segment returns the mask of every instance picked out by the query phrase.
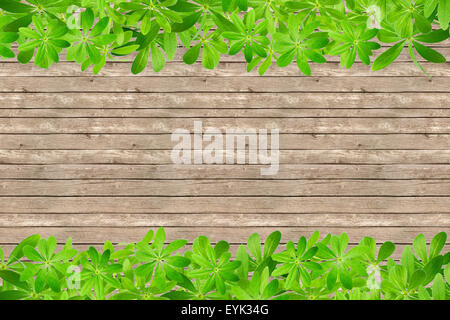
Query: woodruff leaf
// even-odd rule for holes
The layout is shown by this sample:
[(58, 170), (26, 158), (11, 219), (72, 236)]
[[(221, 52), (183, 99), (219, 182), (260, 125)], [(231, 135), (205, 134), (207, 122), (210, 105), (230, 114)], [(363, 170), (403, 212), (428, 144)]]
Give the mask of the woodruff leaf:
[(384, 52), (377, 58), (375, 60), (372, 67), (372, 70), (377, 71), (385, 68), (392, 63), (393, 63), (403, 50), (406, 41), (401, 41), (390, 48)]
[[(417, 235), (413, 244), (415, 255), (409, 246), (405, 247), (399, 264), (392, 259), (386, 260), (394, 251), (394, 243), (387, 241), (380, 248), (375, 262), (376, 240), (366, 236), (356, 247), (349, 248), (350, 238), (344, 233), (339, 236), (328, 235), (321, 240), (319, 232), (314, 232), (310, 238), (300, 236), (296, 246), (291, 240), (276, 253), (282, 234), (278, 230), (268, 236), (262, 249), (259, 234), (251, 234), (246, 245), (240, 246), (234, 259), (227, 241), (218, 241), (214, 247), (206, 236), (195, 238), (192, 249), (183, 255), (176, 252), (187, 245), (187, 240), (177, 239), (165, 245), (166, 237), (164, 229), (160, 228), (155, 232), (149, 231), (143, 239), (135, 244), (120, 244), (126, 247), (117, 251), (111, 242), (107, 241), (103, 247), (103, 252), (91, 247), (86, 251), (77, 254), (69, 239), (61, 251), (56, 252), (56, 238), (44, 239), (37, 235), (28, 238), (21, 242), (11, 254), (15, 258), (6, 260), (0, 248), (0, 300), (11, 299), (43, 299), (48, 300), (81, 299), (139, 300), (144, 299), (268, 299), (307, 298), (314, 294), (317, 299), (428, 299), (448, 300), (447, 285), (450, 275), (449, 259), (440, 254), (446, 239), (446, 232), (435, 235), (427, 251), (424, 235)], [(81, 268), (80, 289), (69, 289), (67, 278), (73, 276), (73, 268)], [(431, 257), (426, 257), (428, 250)]]
[[(69, 1), (12, 1), (0, 0), (0, 5), (3, 15), (0, 25), (0, 56), (11, 59), (15, 55), (9, 43), (18, 42), (20, 51), (16, 58), (22, 63), (29, 63), (33, 56), (36, 65), (46, 68), (60, 60), (59, 55), (67, 48), (67, 59), (80, 64), (83, 71), (93, 64), (93, 72), (97, 75), (109, 59), (136, 53), (131, 72), (136, 74), (143, 71), (150, 61), (154, 71), (160, 71), (167, 62), (174, 59), (177, 51), (177, 36), (187, 49), (182, 60), (191, 65), (200, 59), (206, 69), (217, 68), (221, 55), (241, 53), (248, 64), (248, 72), (257, 67), (260, 75), (264, 74), (275, 60), (280, 68), (296, 62), (300, 73), (311, 75), (311, 63), (326, 63), (325, 54), (340, 56), (341, 67), (350, 68), (359, 60), (369, 66), (375, 51), (381, 47), (380, 43), (370, 40), (376, 35), (380, 42), (395, 44), (373, 61), (372, 70), (380, 70), (394, 62), (400, 54), (402, 45), (408, 43), (411, 60), (423, 71), (411, 49), (428, 61), (440, 63), (445, 61), (445, 57), (437, 51), (421, 44), (446, 41), (449, 37), (450, 0), (431, 0), (423, 2), (397, 1), (384, 1), (336, 0), (320, 2), (319, 11), (315, 1), (288, 1), (284, 3), (241, 0), (197, 3), (190, 0), (172, 0), (152, 2), (136, 0), (114, 2), (114, 6), (108, 6), (106, 0), (77, 2), (80, 10), (68, 9)], [(47, 31), (52, 24), (61, 26), (56, 33)], [(64, 29), (70, 30), (66, 36)], [(38, 38), (34, 32), (42, 36)]]

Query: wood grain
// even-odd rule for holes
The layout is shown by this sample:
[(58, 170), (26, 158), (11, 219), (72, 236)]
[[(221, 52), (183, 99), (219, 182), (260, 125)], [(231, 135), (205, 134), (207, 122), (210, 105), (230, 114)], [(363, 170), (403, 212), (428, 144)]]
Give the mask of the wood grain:
[(231, 180), (227, 179), (223, 180), (205, 179), (195, 180), (93, 180), (0, 180), (0, 196), (133, 196), (266, 196), (398, 196), (450, 196), (450, 181), (446, 180)]
[[(180, 56), (177, 56), (176, 61), (168, 62), (162, 71), (156, 73), (150, 68), (145, 69), (139, 76), (157, 77), (164, 76), (174, 76), (193, 77), (206, 76), (246, 76), (259, 77), (257, 69), (247, 72), (247, 65), (242, 58), (224, 58), (215, 70), (206, 70), (200, 62), (193, 65), (188, 65), (180, 61)], [(369, 67), (361, 63), (355, 63), (350, 70), (340, 67), (334, 58), (326, 64), (320, 64), (312, 65), (311, 69), (314, 76), (328, 77), (329, 76), (338, 77), (343, 76), (347, 77), (364, 76), (374, 77), (381, 76), (423, 76), (422, 71), (412, 62), (410, 62), (406, 56), (401, 56), (399, 61), (396, 62), (395, 68), (387, 68), (377, 72), (371, 72)], [(70, 62), (61, 62), (54, 66), (48, 69), (41, 69), (30, 63), (19, 68), (16, 63), (5, 63), (0, 62), (0, 77), (7, 77), (12, 74), (23, 77), (34, 76), (60, 77), (65, 76), (87, 77), (92, 76), (91, 68), (83, 72), (78, 65)], [(116, 61), (109, 61), (99, 74), (100, 76), (121, 77), (130, 75), (132, 62)], [(280, 68), (274, 63), (263, 76), (268, 77), (280, 76), (293, 77), (298, 77), (302, 76), (296, 64), (292, 64), (284, 68)], [(432, 76), (447, 76), (450, 70), (450, 63), (441, 64), (425, 63), (423, 65), (424, 69)], [(443, 50), (450, 52), (447, 48)]]
[(382, 134), (391, 133), (439, 133), (446, 134), (450, 133), (450, 118), (359, 118), (300, 118), (296, 119), (274, 118), (209, 118), (205, 119), (197, 118), (188, 119), (166, 118), (162, 119), (146, 118), (78, 118), (74, 119), (66, 118), (5, 118), (0, 123), (0, 133), (15, 134), (50, 133), (83, 133), (87, 134), (104, 133), (125, 133), (154, 134), (163, 133), (170, 134), (178, 129), (185, 129), (192, 133), (194, 129), (194, 121), (202, 121), (203, 131), (210, 127), (215, 128), (214, 132), (225, 133), (227, 129), (239, 128), (240, 130), (255, 129), (277, 129), (283, 133), (318, 133), (348, 133), (355, 134), (378, 133)]
[[(81, 133), (73, 134), (57, 133), (53, 134), (0, 134), (0, 149), (5, 150), (129, 150), (171, 150), (175, 143), (171, 141), (171, 134), (85, 134)], [(281, 134), (279, 141), (279, 150), (306, 150), (310, 149), (331, 150), (416, 150), (449, 150), (449, 134), (415, 134)], [(210, 142), (203, 142), (203, 148), (207, 146)], [(246, 140), (245, 148), (251, 147)], [(235, 149), (243, 149), (240, 145)]]
[[(55, 235), (60, 245), (70, 236), (78, 249), (85, 250), (92, 244), (99, 248), (106, 239), (116, 243), (140, 240), (149, 228), (165, 227), (168, 239), (185, 238), (191, 243), (199, 234), (208, 235), (214, 243), (224, 238), (234, 244), (245, 242), (250, 234), (258, 232), (264, 237), (276, 229), (283, 231), (282, 243), (319, 230), (322, 234), (347, 232), (353, 245), (365, 236), (373, 236), (378, 242), (393, 241), (399, 246), (393, 258), (398, 259), (404, 247), (419, 233), (425, 234), (428, 243), (436, 232), (450, 231), (450, 64), (422, 64), (434, 78), (426, 78), (411, 62), (405, 49), (395, 64), (380, 72), (372, 72), (358, 61), (350, 71), (340, 68), (337, 59), (330, 56), (328, 64), (313, 66), (313, 77), (301, 76), (295, 64), (285, 68), (271, 67), (263, 78), (254, 71), (247, 74), (243, 56), (224, 57), (216, 70), (204, 70), (199, 63), (189, 67), (180, 62), (186, 49), (181, 49), (161, 73), (155, 73), (149, 68), (138, 76), (130, 76), (131, 61), (109, 61), (99, 76), (80, 71), (79, 66), (65, 60), (47, 70), (10, 61), (0, 61), (0, 242), (8, 256), (15, 243), (32, 234)], [(192, 130), (194, 120), (202, 120), (204, 127), (229, 128), (280, 128), (280, 170), (275, 176), (260, 176), (261, 165), (173, 165), (170, 156), (172, 146), (170, 135), (177, 127)], [(450, 53), (450, 42), (435, 47), (447, 57)]]
[[(212, 93), (204, 92), (199, 93), (193, 92), (159, 93), (130, 93), (116, 92), (112, 94), (86, 92), (80, 93), (48, 93), (42, 92), (32, 93), (0, 93), (0, 108), (30, 109), (35, 108), (42, 108), (59, 109), (63, 108), (110, 109), (122, 108), (133, 109), (171, 109), (175, 108), (194, 109), (252, 109), (275, 108), (283, 109), (292, 108), (316, 109), (320, 108), (341, 109), (377, 109), (382, 108), (394, 110), (400, 108), (450, 109), (450, 92), (427, 94), (413, 92), (391, 93), (385, 92), (381, 93), (323, 92), (309, 93), (305, 92), (275, 93), (256, 93), (230, 92), (224, 93), (216, 92)], [(369, 84), (372, 79), (365, 79)]]
[(13, 222), (16, 227), (92, 227), (96, 226), (107, 227), (120, 227), (128, 220), (127, 227), (146, 227), (153, 225), (168, 227), (178, 226), (183, 227), (209, 227), (214, 220), (214, 227), (233, 227), (237, 225), (241, 227), (295, 227), (300, 226), (314, 227), (318, 225), (325, 227), (345, 227), (350, 224), (355, 227), (425, 227), (434, 226), (435, 221), (441, 221), (441, 228), (450, 228), (450, 214), (358, 214), (301, 214), (297, 213), (289, 214), (282, 214), (270, 213), (266, 214), (240, 213), (236, 214), (219, 212), (220, 213), (195, 214), (113, 214), (63, 214), (59, 213), (51, 214), (1, 214), (0, 227), (9, 227)]
[[(171, 155), (171, 150), (0, 150), (0, 164), (105, 164), (126, 164), (130, 165), (153, 164), (172, 164)], [(280, 164), (400, 164), (450, 164), (450, 150), (445, 150), (280, 150), (279, 160)], [(223, 151), (223, 155), (229, 153), (234, 154), (234, 151)]]
[(0, 78), (0, 92), (51, 92), (55, 93), (72, 92), (160, 92), (168, 93), (175, 92), (236, 92), (269, 93), (276, 92), (280, 93), (303, 92), (358, 92), (362, 93), (369, 92), (373, 93), (380, 92), (430, 92), (437, 93), (450, 91), (450, 77), (433, 77), (432, 79), (425, 77), (303, 77), (237, 77), (233, 76), (227, 77), (137, 77), (103, 77), (99, 76), (83, 77), (24, 77), (10, 76)]
[[(273, 217), (270, 223), (278, 223), (273, 221), (284, 216), (294, 219), (296, 213), (310, 218), (301, 221), (308, 224), (310, 219), (314, 225), (319, 225), (318, 221), (327, 222), (321, 215), (330, 215), (334, 219), (340, 219), (349, 223), (359, 223), (358, 219), (372, 221), (381, 225), (396, 223), (397, 217), (402, 217), (403, 221), (409, 220), (409, 224), (421, 224), (446, 218), (446, 214), (450, 213), (450, 200), (446, 197), (384, 197), (380, 196), (366, 197), (312, 197), (203, 197), (135, 197), (94, 197), (90, 196), (80, 197), (12, 197), (1, 197), (0, 208), (2, 217), (13, 216), (18, 221), (27, 215), (31, 219), (36, 215), (35, 223), (43, 223), (43, 219), (37, 218), (39, 214), (45, 214), (50, 224), (58, 221), (60, 214), (67, 215), (65, 219), (73, 218), (72, 223), (78, 223), (85, 224), (85, 220), (80, 217), (92, 216), (90, 221), (96, 217), (101, 219), (94, 223), (100, 225), (108, 223), (102, 215), (107, 215), (108, 219), (113, 215), (136, 215), (151, 222), (158, 214), (163, 215), (168, 219), (165, 223), (178, 223), (181, 219), (188, 223), (196, 224), (201, 216), (204, 222), (212, 213), (225, 221), (234, 221), (229, 217), (238, 217), (242, 220), (248, 219), (247, 215), (264, 214), (257, 223), (265, 224), (269, 216)], [(133, 219), (122, 219), (128, 223), (133, 224)], [(172, 214), (178, 214), (178, 218), (170, 218)], [(420, 215), (426, 220), (416, 219)], [(7, 225), (15, 221), (9, 219)], [(187, 215), (184, 219), (181, 214)], [(382, 219), (375, 220), (378, 216)], [(295, 214), (290, 216), (284, 214)]]
[[(338, 234), (346, 232), (351, 240), (350, 243), (358, 243), (361, 238), (368, 236), (375, 238), (379, 242), (391, 241), (397, 244), (410, 244), (419, 233), (423, 233), (427, 239), (431, 239), (435, 234), (449, 228), (438, 227), (344, 227), (235, 227), (208, 227), (166, 227), (166, 241), (172, 241), (176, 239), (185, 239), (192, 243), (195, 238), (201, 235), (207, 235), (213, 243), (222, 240), (237, 244), (246, 242), (249, 236), (255, 232), (259, 233), (261, 238), (265, 238), (274, 231), (278, 230), (282, 232), (282, 241), (297, 241), (301, 235), (309, 236), (317, 230), (323, 236), (329, 233)], [(27, 236), (34, 234), (40, 234), (45, 237), (53, 235), (59, 243), (65, 242), (71, 236), (74, 244), (102, 244), (107, 239), (114, 239), (115, 243), (137, 242), (143, 238), (150, 228), (155, 229), (155, 226), (150, 225), (143, 227), (70, 227), (0, 227), (0, 243), (5, 244), (17, 243)]]
[[(66, 164), (44, 164), (40, 165), (26, 164), (12, 165), (0, 164), (0, 178), (5, 179), (35, 179), (39, 180), (46, 179), (60, 180), (75, 179), (140, 179), (144, 178), (159, 179), (200, 179), (206, 177), (213, 179), (261, 179), (260, 171), (263, 165), (185, 165), (163, 164), (156, 165), (134, 164)], [(450, 166), (443, 164), (426, 164), (422, 165), (401, 163), (402, 164), (383, 164), (379, 165), (357, 164), (353, 165), (347, 164), (281, 164), (277, 176), (265, 176), (264, 179), (396, 179), (450, 179)]]

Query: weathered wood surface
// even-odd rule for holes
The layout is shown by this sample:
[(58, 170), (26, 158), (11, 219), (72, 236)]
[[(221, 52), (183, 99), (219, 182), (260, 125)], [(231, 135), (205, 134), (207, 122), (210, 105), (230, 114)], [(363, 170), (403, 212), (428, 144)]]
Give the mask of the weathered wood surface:
[[(60, 244), (72, 236), (75, 246), (83, 250), (110, 240), (114, 243), (138, 241), (149, 228), (166, 227), (168, 239), (185, 238), (191, 243), (197, 235), (208, 235), (213, 242), (224, 239), (236, 244), (244, 242), (254, 231), (266, 236), (275, 229), (283, 231), (282, 243), (319, 230), (321, 234), (347, 232), (353, 245), (364, 236), (374, 236), (378, 243), (389, 240), (399, 244), (394, 258), (399, 259), (402, 250), (419, 233), (424, 233), (428, 241), (439, 231), (450, 231), (450, 63), (438, 65), (424, 63), (425, 68), (434, 78), (428, 79), (410, 62), (405, 50), (397, 62), (385, 70), (375, 73), (358, 61), (351, 70), (342, 70), (334, 57), (330, 63), (313, 66), (313, 77), (302, 77), (294, 65), (281, 69), (272, 66), (265, 77), (258, 77), (255, 71), (248, 73), (242, 56), (225, 57), (216, 70), (204, 70), (199, 63), (189, 67), (180, 62), (184, 51), (180, 50), (175, 59), (159, 74), (148, 69), (138, 76), (130, 75), (130, 61), (108, 62), (99, 76), (81, 72), (78, 65), (64, 61), (46, 70), (10, 61), (0, 62), (0, 243), (8, 254), (17, 242), (30, 234), (55, 235)], [(280, 128), (280, 170), (275, 176), (260, 176), (261, 165), (174, 165), (169, 157), (172, 148), (171, 133), (178, 128), (193, 130), (193, 120), (202, 120), (204, 128), (210, 126), (223, 130), (227, 128)], [(450, 57), (450, 43), (446, 42), (438, 47), (446, 57)]]
[[(115, 242), (120, 243), (132, 242), (140, 239), (147, 233), (149, 228), (154, 228), (158, 227), (151, 224), (147, 226), (141, 227), (120, 226), (116, 227), (29, 227), (0, 228), (1, 243), (16, 243), (24, 238), (22, 237), (37, 233), (46, 236), (54, 235), (58, 242), (66, 242), (68, 234), (73, 237), (73, 242), (77, 244), (100, 244), (104, 242), (104, 239), (115, 239)], [(398, 244), (409, 244), (417, 234), (423, 233), (426, 238), (430, 238), (435, 234), (443, 229), (443, 227), (350, 227), (307, 227), (285, 226), (286, 227), (275, 227), (282, 232), (284, 241), (290, 239), (294, 239), (298, 240), (299, 235), (311, 236), (314, 231), (319, 231), (322, 235), (326, 235), (327, 233), (338, 234), (342, 232), (346, 232), (353, 243), (357, 243), (363, 236), (370, 236), (376, 238), (378, 242), (391, 241)], [(191, 242), (197, 237), (201, 235), (208, 235), (212, 242), (216, 242), (223, 239), (227, 239), (234, 244), (245, 243), (250, 235), (255, 232), (259, 232), (262, 238), (267, 237), (274, 229), (274, 227), (214, 227), (208, 226), (196, 227), (190, 226), (188, 227), (165, 227), (167, 235), (167, 241), (172, 241), (176, 239), (183, 238)], [(214, 220), (210, 223), (214, 224)]]
[(298, 76), (290, 77), (261, 77), (257, 78), (236, 76), (224, 77), (216, 76), (194, 77), (173, 77), (169, 76), (151, 77), (138, 76), (110, 77), (101, 76), (79, 77), (56, 77), (34, 76), (27, 77), (9, 76), (3, 78), (0, 92), (50, 92), (54, 93), (75, 92), (101, 92), (107, 94), (118, 92), (170, 93), (183, 92), (241, 92), (258, 93), (279, 92), (283, 93), (300, 92), (370, 92), (374, 93), (383, 92), (393, 93), (400, 92), (426, 92), (433, 93), (448, 92), (449, 84), (448, 77), (437, 76), (431, 79), (424, 76), (412, 77), (399, 76), (395, 77), (388, 76), (370, 77), (357, 76), (353, 77), (302, 77)]

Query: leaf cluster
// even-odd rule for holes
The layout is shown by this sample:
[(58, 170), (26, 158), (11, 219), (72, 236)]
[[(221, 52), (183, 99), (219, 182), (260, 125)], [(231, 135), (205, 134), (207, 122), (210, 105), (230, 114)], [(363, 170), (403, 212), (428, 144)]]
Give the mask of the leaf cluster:
[(259, 74), (264, 74), (273, 63), (282, 68), (295, 62), (301, 74), (311, 75), (312, 65), (325, 62), (332, 56), (339, 57), (342, 67), (349, 68), (358, 60), (376, 70), (383, 69), (396, 60), (404, 50), (408, 52), (410, 58), (421, 70), (425, 71), (418, 61), (418, 57), (434, 63), (443, 63), (447, 59), (431, 46), (449, 38), (450, 0), (236, 0), (58, 0), (0, 0), (0, 57), (11, 58), (15, 57), (14, 44), (18, 45), (17, 59), (23, 64), (33, 60), (38, 67), (47, 68), (60, 60), (60, 56), (65, 53), (67, 60), (79, 63), (83, 71), (91, 67), (96, 75), (109, 60), (120, 59), (129, 55), (133, 59), (132, 72), (136, 74), (142, 72), (150, 63), (154, 71), (160, 71), (181, 52), (184, 63), (192, 64), (200, 60), (206, 69), (215, 69), (224, 55), (244, 54), (248, 70), (258, 69)]
[(203, 300), (207, 299), (266, 300), (377, 300), (381, 299), (404, 300), (448, 300), (450, 296), (450, 252), (442, 252), (447, 239), (446, 232), (438, 233), (428, 245), (423, 233), (414, 238), (413, 246), (404, 246), (400, 261), (395, 261), (392, 257), (396, 246), (390, 241), (379, 244), (372, 237), (365, 237), (357, 245), (349, 246), (348, 234), (334, 235), (329, 234), (322, 238), (316, 230), (309, 238), (301, 236), (296, 243), (289, 241), (284, 245), (280, 245), (282, 236), (278, 230), (270, 234), (263, 243), (257, 233), (251, 235), (246, 244), (239, 246), (233, 256), (228, 242), (220, 241), (213, 245), (207, 237), (199, 236), (189, 247), (186, 240), (167, 241), (164, 229), (160, 228), (155, 232), (150, 230), (139, 243), (113, 245), (107, 241), (100, 251), (93, 247), (81, 252), (73, 248), (70, 238), (57, 253), (57, 242), (55, 237), (44, 238), (34, 235), (23, 240), (7, 257), (0, 246), (0, 300)]

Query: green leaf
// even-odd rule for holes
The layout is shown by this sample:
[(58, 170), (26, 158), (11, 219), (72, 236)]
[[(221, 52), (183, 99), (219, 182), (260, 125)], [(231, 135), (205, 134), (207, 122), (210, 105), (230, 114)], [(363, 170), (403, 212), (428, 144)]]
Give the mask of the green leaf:
[(81, 21), (83, 32), (85, 33), (89, 32), (93, 25), (95, 16), (94, 17), (94, 13), (91, 8), (87, 8), (86, 10), (81, 13)]
[(428, 255), (427, 252), (425, 236), (422, 234), (418, 234), (420, 235), (416, 236), (413, 242), (413, 246), (414, 250), (419, 258), (426, 263)]
[(164, 47), (163, 47), (166, 54), (168, 60), (170, 61), (174, 59), (177, 49), (177, 44), (178, 46), (176, 35), (175, 33), (169, 33), (165, 32), (164, 35)]
[(0, 57), (9, 58), (13, 58), (15, 57), (15, 53), (10, 49), (7, 47), (0, 45)]
[(450, 0), (441, 0), (439, 1), (438, 12), (438, 16), (440, 25), (443, 30), (447, 30), (449, 26), (450, 20)]
[(446, 242), (447, 236), (446, 232), (441, 232), (434, 236), (431, 242), (430, 247), (429, 258), (431, 259), (438, 256), (443, 248)]
[(184, 54), (183, 59), (183, 60), (185, 63), (190, 65), (195, 63), (197, 61), (200, 54), (201, 46), (201, 44), (197, 44), (196, 46), (192, 47)]
[(137, 42), (140, 43), (140, 49), (143, 49), (149, 47), (151, 43), (155, 40), (160, 30), (159, 26), (157, 24), (153, 24), (151, 28), (148, 33), (144, 36), (138, 37)]
[(203, 66), (207, 69), (212, 69), (216, 68), (219, 63), (220, 59), (220, 55), (214, 48), (208, 45), (203, 48), (202, 61)]
[(414, 16), (414, 22), (420, 32), (424, 33), (428, 33), (432, 30), (432, 26), (430, 22), (423, 16), (421, 14), (415, 13)]
[(168, 245), (166, 247), (163, 251), (162, 253), (163, 255), (167, 255), (172, 253), (178, 250), (183, 247), (187, 244), (187, 240), (186, 240), (179, 239), (172, 242)]
[(67, 41), (59, 39), (53, 39), (49, 41), (49, 42), (56, 47), (61, 48), (67, 48), (71, 46), (71, 44)]
[(352, 279), (351, 274), (350, 272), (344, 269), (342, 269), (339, 274), (339, 277), (342, 284), (344, 288), (349, 289), (349, 290), (353, 288), (353, 283)]
[(11, 43), (17, 40), (19, 36), (17, 33), (11, 32), (1, 32), (0, 35), (0, 43)]
[(190, 264), (190, 260), (184, 257), (180, 256), (173, 256), (167, 258), (167, 263), (175, 267), (183, 268), (188, 266)]
[(443, 55), (431, 48), (424, 46), (419, 43), (415, 41), (413, 41), (414, 47), (419, 54), (425, 59), (428, 61), (435, 63), (445, 63), (446, 59)]
[(28, 13), (30, 12), (35, 8), (33, 7), (15, 0), (0, 0), (0, 8), (8, 12), (15, 13)]
[(16, 287), (24, 290), (28, 290), (29, 288), (28, 284), (27, 283), (20, 280), (20, 274), (14, 271), (8, 270), (0, 270), (0, 278)]
[(395, 249), (395, 244), (389, 241), (385, 241), (381, 246), (378, 253), (377, 260), (376, 262), (379, 263), (387, 259), (394, 253)]
[(414, 39), (421, 42), (430, 43), (438, 43), (447, 40), (449, 37), (449, 30), (447, 30), (437, 29), (425, 34), (420, 34), (414, 37)]
[(381, 54), (381, 55), (376, 58), (372, 66), (372, 71), (377, 71), (385, 68), (389, 65), (394, 62), (403, 50), (405, 43), (405, 41), (401, 41), (390, 48)]
[(426, 277), (426, 275), (424, 271), (420, 270), (416, 270), (411, 276), (411, 278), (409, 282), (409, 288), (414, 289), (419, 288), (423, 283)]
[(239, 32), (239, 30), (232, 22), (227, 19), (220, 13), (212, 9), (210, 9), (213, 19), (217, 25), (222, 31), (226, 31)]
[(181, 23), (174, 23), (172, 26), (172, 32), (182, 32), (189, 29), (190, 28), (195, 25), (196, 22), (198, 21), (202, 14), (202, 11), (197, 11), (190, 15), (186, 17), (185, 17)]
[(444, 270), (444, 273), (447, 283), (450, 284), (450, 264), (447, 264)]
[(29, 246), (33, 248), (35, 248), (40, 239), (40, 235), (33, 235), (29, 237), (20, 242), (16, 247), (11, 253), (8, 260), (8, 263), (16, 262), (17, 261), (24, 256), (24, 252), (23, 251), (24, 247)]
[(248, 255), (246, 249), (244, 245), (240, 245), (237, 251), (236, 256), (236, 260), (240, 261), (241, 265), (238, 270), (238, 273), (241, 279), (245, 279), (246, 280), (248, 279), (249, 265), (249, 260)]
[(281, 233), (280, 231), (276, 231), (272, 233), (271, 233), (267, 238), (264, 245), (264, 251), (263, 255), (265, 259), (269, 257), (274, 253), (278, 246), (281, 240)]
[(427, 0), (429, 1), (425, 1), (424, 12), (424, 13), (426, 17), (430, 17), (436, 8), (440, 0)]
[[(158, 72), (162, 69), (161, 64), (163, 68), (165, 61), (164, 57), (162, 54), (153, 42), (152, 45), (151, 49), (152, 55), (152, 62), (154, 70)], [(165, 231), (161, 226), (156, 232), (155, 237), (153, 242), (153, 246), (158, 250), (158, 252), (162, 251), (166, 237)], [(153, 61), (153, 58), (156, 58), (157, 61)], [(164, 60), (164, 62), (163, 63), (160, 59)], [(154, 53), (155, 50), (158, 53)]]
[(298, 286), (299, 282), (299, 271), (296, 266), (290, 268), (292, 269), (289, 272), (285, 283), (286, 289), (292, 289)]
[(405, 247), (402, 254), (401, 261), (402, 265), (406, 268), (408, 275), (409, 276), (410, 276), (414, 273), (415, 267), (415, 263), (414, 256), (413, 254), (410, 246), (405, 246)]
[(142, 72), (145, 68), (147, 65), (149, 57), (150, 52), (150, 48), (148, 47), (139, 52), (134, 61), (133, 60), (132, 68), (131, 70), (133, 74), (138, 74)]
[(424, 282), (424, 285), (426, 285), (432, 281), (436, 274), (440, 272), (442, 267), (443, 261), (444, 260), (442, 255), (439, 255), (429, 260), (429, 261), (425, 266), (423, 269), (424, 270), (426, 274), (426, 278)]
[(280, 67), (285, 67), (292, 63), (291, 62), (294, 58), (295, 54), (295, 50), (290, 50), (280, 56), (279, 57), (277, 60), (277, 65)]
[(238, 6), (242, 11), (246, 12), (248, 9), (248, 0), (236, 0)]
[(107, 35), (102, 35), (92, 38), (91, 41), (96, 45), (100, 47), (111, 43), (116, 40), (116, 35), (112, 34), (105, 34)]
[(17, 57), (18, 61), (22, 64), (25, 64), (29, 62), (33, 57), (35, 51), (34, 48), (33, 49), (25, 51), (20, 51)]
[(401, 40), (401, 37), (397, 34), (391, 31), (386, 30), (382, 29), (377, 33), (377, 37), (381, 42), (388, 43), (393, 43)]
[(91, 31), (90, 34), (91, 37), (95, 37), (100, 35), (108, 26), (109, 22), (110, 21), (108, 17), (104, 17), (98, 22), (97, 23)]
[(328, 274), (327, 279), (327, 287), (330, 291), (335, 285), (337, 280), (338, 272), (337, 267), (334, 265), (333, 265)]
[(45, 260), (33, 247), (29, 246), (25, 246), (24, 249), (24, 253), (27, 258), (33, 261), (38, 261), (40, 262)]
[(90, 60), (95, 64), (99, 63), (101, 60), (101, 55), (99, 50), (93, 45), (89, 43), (86, 43), (86, 47)]
[(28, 297), (28, 293), (26, 292), (15, 290), (8, 290), (4, 291), (0, 291), (0, 300), (21, 300)]
[(432, 296), (434, 300), (446, 300), (446, 292), (445, 283), (443, 279), (441, 274), (436, 274), (436, 275), (433, 282), (432, 289)]

